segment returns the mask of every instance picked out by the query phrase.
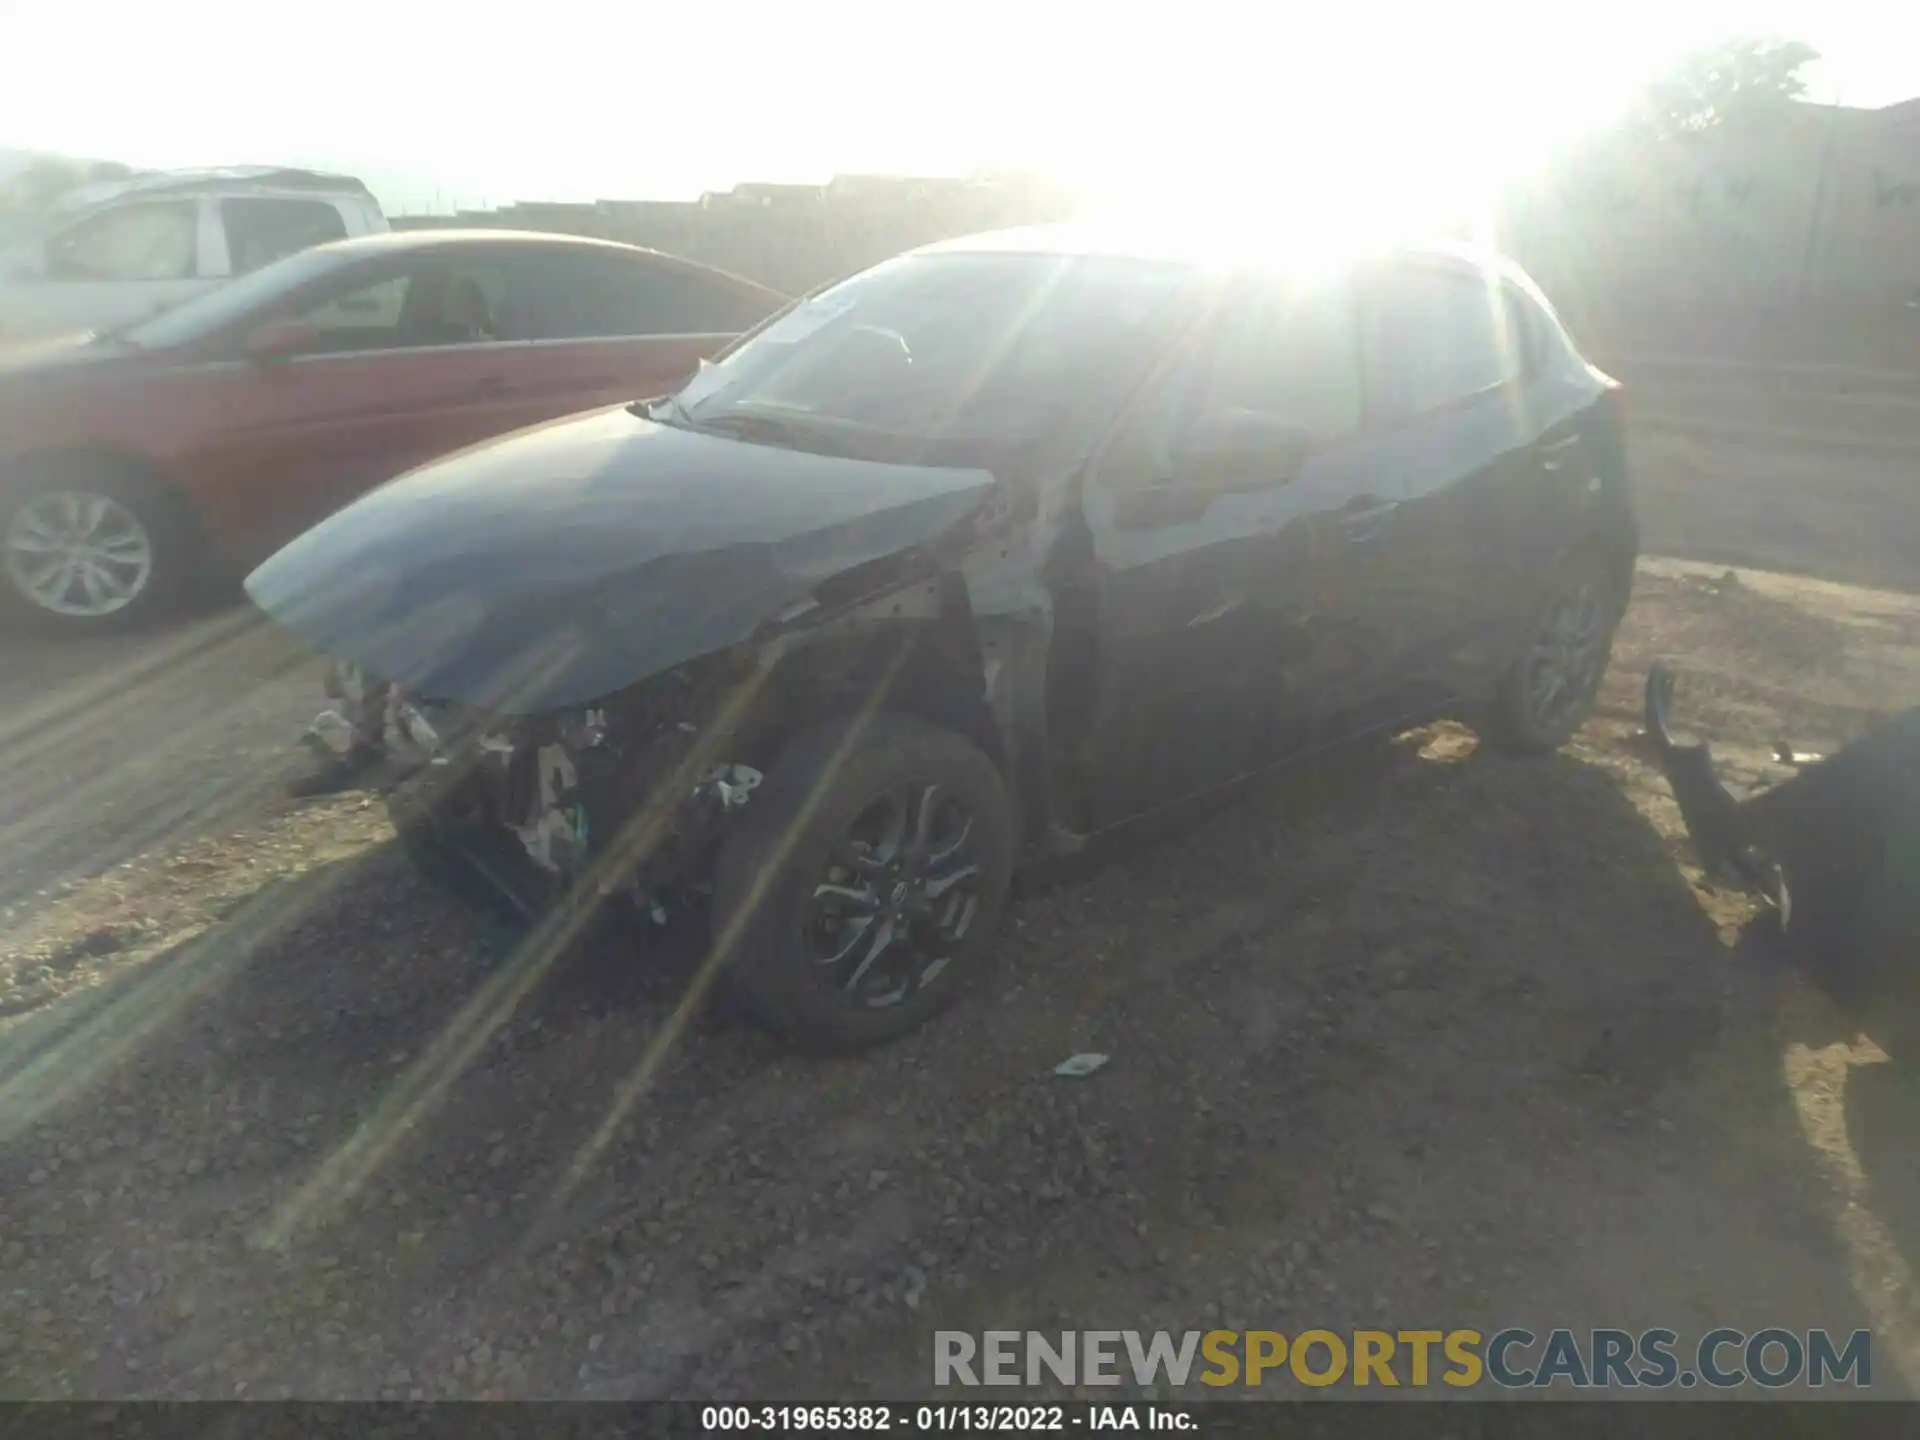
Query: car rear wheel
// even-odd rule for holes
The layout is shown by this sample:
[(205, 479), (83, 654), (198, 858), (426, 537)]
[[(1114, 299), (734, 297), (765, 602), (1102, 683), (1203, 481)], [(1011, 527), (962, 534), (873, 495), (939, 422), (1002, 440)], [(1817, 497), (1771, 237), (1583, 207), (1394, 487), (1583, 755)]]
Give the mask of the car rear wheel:
[(848, 1051), (882, 1043), (916, 1027), (950, 1004), (985, 965), (1006, 898), (1013, 853), (1011, 809), (998, 769), (982, 751), (958, 734), (908, 716), (881, 714), (865, 721), (831, 722), (799, 736), (775, 760), (723, 849), (716, 877), (713, 938), (729, 987), (756, 1020), (794, 1043), (817, 1050)]
[(191, 567), (192, 526), (180, 502), (135, 470), (100, 460), (67, 464), (0, 487), (0, 609), (10, 619), (43, 628), (78, 633), (124, 628), (146, 622), (169, 610), (183, 594)]
[(1612, 575), (1600, 554), (1582, 551), (1569, 557), (1539, 604), (1523, 651), (1504, 677), (1490, 710), (1490, 738), (1499, 749), (1518, 754), (1543, 754), (1559, 748), (1579, 729), (1589, 714), (1608, 666), (1619, 612)]

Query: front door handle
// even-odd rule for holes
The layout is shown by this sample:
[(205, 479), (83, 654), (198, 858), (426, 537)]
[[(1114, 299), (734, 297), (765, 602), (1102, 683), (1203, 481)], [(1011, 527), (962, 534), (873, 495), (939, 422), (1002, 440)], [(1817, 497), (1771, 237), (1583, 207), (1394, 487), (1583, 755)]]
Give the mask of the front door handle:
[(1363, 543), (1377, 538), (1384, 532), (1400, 505), (1398, 500), (1382, 500), (1370, 494), (1355, 497), (1342, 507), (1338, 514), (1345, 535), (1349, 543)]
[(512, 393), (513, 387), (503, 378), (497, 375), (484, 377), (475, 383), (472, 392), (477, 398), (486, 399), (500, 398)]

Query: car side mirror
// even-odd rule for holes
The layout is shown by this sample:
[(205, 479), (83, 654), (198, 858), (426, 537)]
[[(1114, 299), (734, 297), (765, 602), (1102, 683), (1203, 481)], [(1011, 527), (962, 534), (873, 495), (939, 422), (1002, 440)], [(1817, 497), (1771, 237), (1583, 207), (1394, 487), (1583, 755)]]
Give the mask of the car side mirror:
[(1260, 412), (1241, 410), (1217, 410), (1200, 414), (1185, 433), (1180, 446), (1179, 483), (1218, 492), (1246, 491), (1274, 487), (1291, 481), (1314, 450), (1311, 434), (1298, 424)]
[(288, 359), (309, 349), (318, 338), (318, 331), (311, 326), (294, 322), (280, 322), (265, 326), (251, 334), (246, 341), (245, 352), (248, 359), (256, 363), (264, 364)]

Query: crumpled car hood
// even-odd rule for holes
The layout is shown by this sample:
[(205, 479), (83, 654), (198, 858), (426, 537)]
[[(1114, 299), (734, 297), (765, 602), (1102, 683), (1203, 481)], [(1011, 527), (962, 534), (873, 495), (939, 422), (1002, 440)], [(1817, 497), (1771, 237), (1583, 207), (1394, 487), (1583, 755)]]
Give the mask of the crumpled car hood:
[(981, 508), (996, 483), (986, 471), (885, 464), (770, 448), (653, 423), (620, 407), (547, 424), (431, 462), (365, 496), (292, 542), (251, 573), (245, 588), (262, 610), (319, 650), (428, 697), (508, 714), (526, 714), (600, 698), (675, 665), (737, 644), (831, 576), (940, 537)]

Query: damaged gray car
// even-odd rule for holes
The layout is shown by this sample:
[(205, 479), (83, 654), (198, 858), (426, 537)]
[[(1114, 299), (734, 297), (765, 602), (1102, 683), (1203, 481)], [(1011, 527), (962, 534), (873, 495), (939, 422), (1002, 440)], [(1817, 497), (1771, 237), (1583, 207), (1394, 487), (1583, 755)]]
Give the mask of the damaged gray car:
[(271, 617), (335, 659), (344, 744), (380, 744), (409, 763), (389, 799), (402, 840), (432, 874), (479, 885), (529, 915), (617, 900), (654, 913), (694, 895), (710, 903), (717, 964), (753, 1015), (797, 1042), (842, 1049), (895, 1037), (951, 1002), (987, 961), (1014, 867), (1074, 850), (1118, 823), (1354, 738), (1456, 713), (1514, 752), (1553, 749), (1582, 722), (1604, 671), (1636, 561), (1617, 384), (1585, 362), (1532, 282), (1503, 260), (1451, 247), (1372, 251), (1329, 265), (1217, 262), (1068, 228), (949, 241), (896, 258), (795, 303), (669, 396), (551, 423), (447, 457), (390, 482), (297, 540), (248, 577), (248, 593)]

